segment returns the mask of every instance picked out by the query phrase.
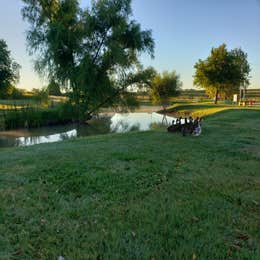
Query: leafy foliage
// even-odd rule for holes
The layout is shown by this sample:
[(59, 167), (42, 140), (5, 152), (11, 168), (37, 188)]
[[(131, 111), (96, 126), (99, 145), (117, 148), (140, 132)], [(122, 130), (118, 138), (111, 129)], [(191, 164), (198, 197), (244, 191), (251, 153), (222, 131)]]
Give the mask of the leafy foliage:
[(0, 97), (4, 98), (10, 96), (11, 96), (14, 91), (14, 86), (19, 80), (19, 72), (20, 66), (18, 63), (14, 62), (10, 56), (10, 52), (6, 43), (4, 40), (0, 39)]
[(34, 89), (32, 90), (33, 94), (33, 99), (38, 103), (42, 105), (47, 105), (49, 101), (49, 92), (47, 88), (43, 88), (41, 89)]
[(209, 96), (215, 96), (215, 103), (217, 103), (218, 97), (220, 95), (227, 98), (233, 95), (233, 93), (237, 92), (241, 86), (247, 87), (249, 84), (249, 80), (250, 66), (247, 60), (247, 54), (240, 49), (236, 49), (228, 51), (225, 44), (223, 44), (217, 48), (213, 48), (211, 51), (211, 55), (205, 60), (200, 60), (196, 63), (194, 67), (196, 71), (194, 77), (194, 85), (204, 88)]
[(56, 80), (51, 80), (47, 88), (50, 95), (60, 96), (61, 94), (60, 85), (56, 82), (54, 81)]
[(79, 5), (78, 0), (66, 0), (60, 1), (54, 0), (44, 1), (24, 0), (25, 5), (22, 11), (24, 18), (30, 23), (31, 27), (27, 37), (28, 42), (31, 53), (38, 53), (38, 61), (35, 65), (37, 70), (60, 83), (67, 86), (73, 93), (72, 98), (74, 103), (78, 108), (79, 117), (89, 114), (103, 105), (107, 103), (112, 106), (122, 103), (120, 97), (130, 96), (126, 93), (127, 83), (136, 83), (132, 80), (140, 78), (132, 76), (139, 66), (138, 57), (139, 53), (146, 52), (153, 57), (154, 43), (150, 30), (143, 31), (138, 23), (131, 19), (132, 12), (131, 7), (131, 0), (103, 0), (93, 1), (90, 8), (83, 10)]
[(159, 103), (165, 110), (168, 105), (169, 105), (170, 99), (170, 98), (174, 96), (178, 96), (180, 92), (182, 86), (182, 82), (180, 81), (180, 77), (175, 71), (171, 72), (166, 71), (161, 74), (157, 73), (154, 78), (152, 82), (152, 86), (151, 89), (150, 94), (154, 103)]

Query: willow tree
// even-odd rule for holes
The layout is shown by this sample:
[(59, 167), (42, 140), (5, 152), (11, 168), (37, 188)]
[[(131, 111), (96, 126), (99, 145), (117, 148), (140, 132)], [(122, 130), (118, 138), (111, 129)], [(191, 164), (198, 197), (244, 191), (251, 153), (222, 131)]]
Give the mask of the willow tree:
[(83, 117), (90, 114), (104, 105), (116, 106), (119, 104), (123, 104), (127, 105), (132, 99), (126, 90), (128, 86), (144, 79), (139, 75), (148, 75), (142, 71), (136, 69), (140, 67), (138, 59), (139, 53), (146, 52), (153, 57), (154, 45), (151, 30), (142, 30), (140, 24), (132, 19), (131, 0), (100, 0), (92, 1), (90, 7), (86, 9), (81, 8), (78, 0), (23, 0), (24, 4), (22, 11), (23, 17), (30, 23), (30, 29), (27, 34), (27, 40), (29, 49), (31, 54), (37, 55), (37, 61), (35, 67), (39, 73), (46, 75), (60, 84), (72, 91), (72, 101), (78, 108), (79, 117)]
[(221, 44), (218, 48), (213, 48), (209, 57), (205, 60), (199, 60), (195, 65), (194, 85), (205, 89), (208, 95), (215, 97), (215, 103), (217, 103), (219, 95), (221, 95), (225, 97), (229, 97), (233, 94), (238, 92), (241, 86), (246, 87), (249, 85), (249, 78), (250, 68), (249, 64), (247, 60), (247, 54), (240, 49), (236, 49), (228, 51), (225, 44)]

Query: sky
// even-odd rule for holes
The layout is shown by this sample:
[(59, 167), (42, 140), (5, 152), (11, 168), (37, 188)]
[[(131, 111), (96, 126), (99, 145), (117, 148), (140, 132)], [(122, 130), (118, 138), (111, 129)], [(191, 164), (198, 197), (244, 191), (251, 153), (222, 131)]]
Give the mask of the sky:
[[(155, 41), (155, 58), (153, 59), (146, 55), (140, 57), (142, 62), (145, 67), (152, 66), (161, 72), (165, 70), (171, 71), (174, 70), (180, 75), (183, 83), (183, 88), (189, 89), (193, 87), (194, 64), (200, 59), (205, 59), (210, 53), (211, 47), (217, 47), (223, 43), (227, 44), (228, 49), (240, 47), (248, 54), (248, 59), (252, 69), (251, 76), (251, 84), (250, 88), (260, 88), (260, 0), (132, 0), (133, 14), (133, 19), (137, 20), (141, 25), (143, 29), (151, 29), (153, 33), (153, 37)], [(46, 80), (41, 79), (33, 69), (33, 61), (36, 57), (29, 56), (26, 50), (26, 32), (28, 25), (22, 19), (21, 12), (22, 0), (0, 0), (0, 39), (4, 39), (7, 43), (13, 59), (22, 66), (21, 73), (21, 78), (18, 87), (27, 89), (40, 88), (47, 84)], [(90, 0), (80, 0), (82, 8), (90, 6)]]

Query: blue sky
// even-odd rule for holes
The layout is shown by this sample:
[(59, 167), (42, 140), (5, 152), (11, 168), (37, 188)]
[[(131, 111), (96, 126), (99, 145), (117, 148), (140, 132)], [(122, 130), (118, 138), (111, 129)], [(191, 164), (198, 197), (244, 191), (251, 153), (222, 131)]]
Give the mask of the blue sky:
[[(155, 52), (155, 59), (151, 60), (148, 56), (144, 55), (140, 58), (145, 66), (154, 66), (158, 71), (169, 70), (176, 70), (181, 76), (184, 88), (192, 88), (193, 75), (194, 73), (193, 67), (197, 60), (206, 58), (209, 54), (212, 47), (216, 47), (225, 42), (229, 49), (240, 47), (248, 54), (248, 58), (252, 68), (251, 88), (260, 88), (260, 0), (133, 0), (133, 9), (134, 19), (141, 23), (143, 28), (152, 30), (156, 45)], [(26, 34), (27, 24), (23, 22), (20, 12), (22, 4), (21, 0), (0, 0), (0, 38), (6, 40), (13, 57), (18, 63), (22, 65), (21, 76), (19, 87), (29, 89), (41, 87), (45, 84), (44, 80), (40, 79), (33, 69), (33, 57), (29, 57), (26, 51)], [(82, 0), (81, 5), (86, 8), (89, 4), (90, 0)]]

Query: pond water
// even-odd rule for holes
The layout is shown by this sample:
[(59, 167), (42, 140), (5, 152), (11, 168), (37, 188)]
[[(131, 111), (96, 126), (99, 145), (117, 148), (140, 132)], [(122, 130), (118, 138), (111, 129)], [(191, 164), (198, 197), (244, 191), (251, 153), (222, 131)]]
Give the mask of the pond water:
[(146, 131), (157, 127), (162, 124), (166, 126), (170, 124), (174, 118), (168, 116), (164, 117), (162, 115), (152, 112), (154, 113), (129, 113), (125, 114), (117, 113), (111, 116), (103, 116), (98, 119), (91, 120), (88, 125), (76, 125), (72, 124), (68, 125), (47, 127), (43, 127), (32, 129), (24, 129), (9, 131), (4, 131), (0, 132), (0, 147), (27, 146), (43, 143), (48, 143), (55, 142), (77, 137), (113, 133), (120, 133), (132, 131)]

